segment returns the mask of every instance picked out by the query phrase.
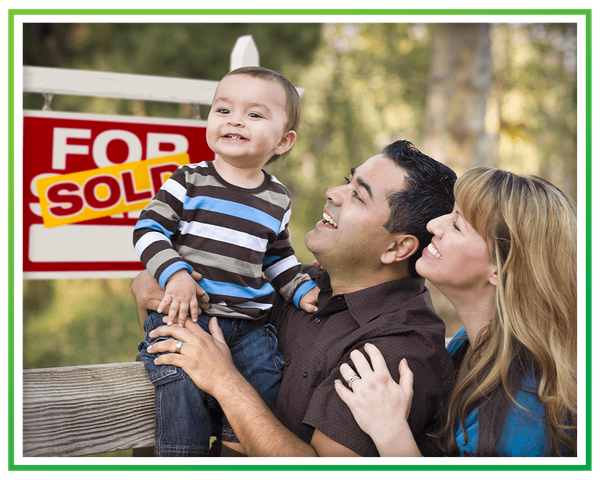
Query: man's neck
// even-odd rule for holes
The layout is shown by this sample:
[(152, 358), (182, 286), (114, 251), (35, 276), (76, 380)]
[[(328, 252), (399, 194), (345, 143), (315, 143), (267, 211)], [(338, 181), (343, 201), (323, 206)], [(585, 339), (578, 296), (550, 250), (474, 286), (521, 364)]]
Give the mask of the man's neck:
[(401, 272), (397, 270), (384, 270), (371, 274), (361, 274), (357, 272), (343, 273), (331, 271), (326, 268), (329, 274), (333, 295), (340, 295), (355, 292), (386, 283), (392, 281), (403, 279), (408, 277), (408, 271)]

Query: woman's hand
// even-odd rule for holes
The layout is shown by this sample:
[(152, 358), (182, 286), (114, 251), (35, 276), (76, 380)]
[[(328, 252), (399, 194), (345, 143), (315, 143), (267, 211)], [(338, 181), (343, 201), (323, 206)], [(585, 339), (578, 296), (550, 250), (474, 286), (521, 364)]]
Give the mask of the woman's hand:
[(381, 456), (421, 456), (407, 421), (410, 411), (413, 393), (413, 374), (404, 358), (399, 365), (400, 380), (397, 384), (390, 374), (381, 352), (373, 344), (366, 344), (365, 349), (371, 360), (372, 368), (363, 354), (355, 349), (350, 355), (356, 368), (356, 372), (346, 363), (340, 366), (340, 372), (348, 383), (354, 374), (359, 376), (355, 379), (350, 381), (348, 389), (339, 379), (335, 383), (335, 388), (342, 401), (347, 404), (360, 428), (372, 438)]

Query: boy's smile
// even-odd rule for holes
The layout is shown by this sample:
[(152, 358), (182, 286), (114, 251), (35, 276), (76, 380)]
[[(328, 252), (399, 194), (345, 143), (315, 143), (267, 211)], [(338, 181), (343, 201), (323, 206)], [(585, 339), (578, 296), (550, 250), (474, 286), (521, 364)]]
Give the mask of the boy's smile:
[(252, 168), (260, 170), (273, 155), (280, 155), (291, 148), (297, 135), (292, 131), (284, 131), (287, 123), (286, 97), (282, 86), (276, 82), (241, 74), (228, 76), (219, 83), (207, 122), (207, 141), (210, 148), (217, 154), (219, 159), (234, 167), (247, 169)]

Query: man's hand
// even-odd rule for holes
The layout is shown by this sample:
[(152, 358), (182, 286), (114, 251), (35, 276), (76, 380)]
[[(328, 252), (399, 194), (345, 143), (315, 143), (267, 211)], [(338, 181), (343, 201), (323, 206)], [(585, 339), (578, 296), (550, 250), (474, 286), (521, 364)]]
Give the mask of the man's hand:
[(182, 329), (177, 325), (160, 327), (149, 333), (151, 338), (157, 338), (163, 336), (170, 336), (175, 338), (158, 342), (147, 347), (149, 353), (174, 352), (177, 340), (184, 341), (180, 353), (167, 353), (156, 358), (155, 364), (159, 365), (166, 364), (178, 366), (183, 369), (200, 389), (216, 397), (218, 387), (226, 385), (229, 378), (240, 375), (232, 360), (231, 354), (215, 317), (212, 317), (209, 323), (210, 335), (198, 325), (188, 320)]
[[(217, 399), (248, 456), (282, 456), (286, 457), (297, 456), (304, 457), (317, 455), (315, 450), (309, 445), (291, 432), (278, 421), (259, 395), (237, 369), (232, 360), (230, 352), (214, 316), (209, 323), (209, 335), (199, 325), (187, 320), (183, 328), (176, 325), (159, 327), (149, 334), (153, 338), (170, 336), (175, 338), (156, 342), (148, 347), (148, 351), (152, 353), (170, 352), (156, 358), (155, 364), (159, 365), (166, 364), (178, 366), (183, 369), (200, 389), (212, 395)], [(174, 353), (179, 339), (183, 342), (179, 354)]]

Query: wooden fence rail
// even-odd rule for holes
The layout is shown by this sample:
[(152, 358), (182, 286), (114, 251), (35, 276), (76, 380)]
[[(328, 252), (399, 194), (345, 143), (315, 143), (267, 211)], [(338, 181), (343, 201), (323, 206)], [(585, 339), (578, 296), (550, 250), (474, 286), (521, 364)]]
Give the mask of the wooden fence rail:
[(123, 363), (25, 370), (23, 380), (23, 446), (24, 456), (77, 456), (154, 446), (154, 420), (155, 416), (154, 387), (149, 381), (142, 362)]
[(151, 456), (154, 444), (155, 416), (154, 387), (149, 381), (142, 361), (121, 363), (24, 370), (23, 378), (23, 455), (33, 457), (55, 457), (88, 455), (123, 450), (134, 449), (134, 456)]

